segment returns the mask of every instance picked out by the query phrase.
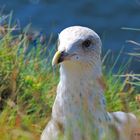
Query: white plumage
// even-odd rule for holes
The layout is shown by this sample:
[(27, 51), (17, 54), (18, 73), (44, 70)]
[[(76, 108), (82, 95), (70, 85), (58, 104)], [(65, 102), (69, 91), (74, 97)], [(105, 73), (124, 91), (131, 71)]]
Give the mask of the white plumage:
[[(135, 126), (136, 120), (135, 116), (131, 114), (126, 114), (122, 112), (116, 112), (109, 114), (106, 110), (105, 99), (103, 94), (104, 92), (104, 87), (102, 83), (102, 75), (100, 53), (101, 55), (101, 41), (98, 35), (92, 30), (88, 28), (79, 26), (74, 26), (64, 29), (59, 35), (59, 42), (58, 51), (55, 55), (53, 59), (53, 65), (60, 63), (60, 81), (57, 90), (57, 95), (53, 106), (52, 113), (52, 117), (50, 121), (42, 133), (41, 140), (58, 140), (60, 136), (62, 140), (103, 140), (105, 137), (108, 140), (114, 140), (111, 136), (110, 129), (113, 125), (117, 131), (116, 139), (123, 140), (129, 140), (127, 132), (122, 132), (125, 130), (124, 126), (130, 122), (129, 119), (133, 122), (133, 127)], [(131, 122), (130, 125), (131, 125), (130, 129), (132, 128)], [(132, 131), (130, 130), (129, 133)]]

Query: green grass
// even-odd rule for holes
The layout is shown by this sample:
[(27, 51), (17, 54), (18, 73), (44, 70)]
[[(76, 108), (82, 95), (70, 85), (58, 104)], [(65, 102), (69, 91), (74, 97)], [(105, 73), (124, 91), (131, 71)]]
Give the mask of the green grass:
[[(121, 51), (119, 55), (118, 53), (118, 57), (114, 59), (113, 57), (112, 62), (113, 60), (111, 67), (110, 65), (108, 66), (112, 57), (111, 54), (109, 54), (107, 59), (106, 60), (104, 64), (103, 62), (103, 71), (107, 84), (107, 89), (105, 93), (106, 98), (107, 102), (107, 110), (110, 112), (112, 112), (120, 110), (127, 112), (129, 112), (140, 113), (139, 106), (138, 102), (136, 102), (135, 98), (139, 92), (137, 88), (138, 87), (134, 85), (133, 86), (132, 81), (135, 83), (137, 82), (131, 79), (134, 78), (134, 74), (131, 78), (130, 76), (131, 75), (127, 73), (127, 68), (130, 64), (132, 59), (130, 58), (127, 63), (124, 63), (120, 64), (119, 70), (114, 75), (113, 70), (114, 68), (120, 58)], [(106, 71), (106, 69), (109, 69), (109, 71)], [(110, 68), (107, 68), (108, 67)]]
[[(30, 40), (28, 33), (28, 27), (24, 29), (24, 31), (15, 35), (12, 30), (15, 26), (11, 27), (10, 21), (7, 26), (2, 26), (0, 30), (0, 139), (3, 140), (32, 140), (30, 139), (38, 140), (42, 131), (47, 123), (49, 119), (51, 114), (51, 110), (56, 93), (56, 87), (59, 81), (59, 77), (58, 70), (53, 70), (51, 66), (51, 58), (53, 55), (54, 49), (48, 49), (49, 46), (47, 42), (43, 44), (41, 43), (39, 38), (36, 38), (36, 44), (34, 47), (34, 42)], [(118, 73), (113, 76), (113, 70), (115, 66), (118, 61), (119, 57), (114, 59), (110, 53), (105, 58), (103, 64), (103, 70), (107, 85), (107, 89), (105, 94), (107, 101), (107, 107), (108, 111), (115, 111), (120, 110), (127, 111), (131, 111), (137, 114), (140, 112), (139, 103), (135, 101), (135, 97), (138, 92), (135, 84), (138, 83), (130, 80), (131, 77), (126, 75), (127, 66), (131, 63), (129, 60), (127, 64), (122, 64), (119, 69)], [(32, 45), (32, 49), (27, 53), (27, 49)], [(125, 77), (118, 76), (116, 75), (125, 75)], [(113, 63), (109, 63), (111, 58)], [(107, 67), (110, 67), (110, 70), (108, 71)], [(138, 76), (134, 77), (139, 80)], [(137, 86), (140, 86), (139, 82)]]

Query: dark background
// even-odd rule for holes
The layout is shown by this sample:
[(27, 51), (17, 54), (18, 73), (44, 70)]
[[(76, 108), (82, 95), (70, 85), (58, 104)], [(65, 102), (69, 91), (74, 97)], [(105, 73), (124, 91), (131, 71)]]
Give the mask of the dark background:
[[(89, 27), (93, 29), (101, 36), (103, 43), (103, 53), (109, 49), (113, 52), (115, 57), (119, 53), (121, 48), (123, 47), (125, 48), (123, 54), (119, 62), (120, 64), (123, 58), (127, 60), (128, 58), (126, 54), (128, 52), (133, 52), (135, 45), (126, 42), (126, 40), (131, 40), (135, 41), (140, 42), (140, 31), (123, 30), (120, 28), (125, 27), (136, 28), (140, 29), (140, 0), (106, 0), (108, 1), (100, 0), (44, 0), (0, 0), (0, 8), (3, 14), (7, 14), (11, 11), (13, 11), (13, 15), (14, 19), (19, 19), (20, 21), (21, 27), (25, 27), (27, 24), (32, 23), (32, 28), (35, 30), (42, 31), (49, 36), (52, 32), (55, 38), (59, 32), (63, 29), (69, 26), (76, 25), (80, 25)], [(140, 63), (135, 59), (131, 66), (131, 70), (136, 72), (140, 72)]]

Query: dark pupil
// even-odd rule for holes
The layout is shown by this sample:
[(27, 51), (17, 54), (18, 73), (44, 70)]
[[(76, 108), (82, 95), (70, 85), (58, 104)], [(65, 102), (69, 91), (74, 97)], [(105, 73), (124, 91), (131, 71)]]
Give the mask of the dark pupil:
[(91, 41), (89, 40), (85, 40), (82, 44), (83, 47), (89, 47), (91, 43)]

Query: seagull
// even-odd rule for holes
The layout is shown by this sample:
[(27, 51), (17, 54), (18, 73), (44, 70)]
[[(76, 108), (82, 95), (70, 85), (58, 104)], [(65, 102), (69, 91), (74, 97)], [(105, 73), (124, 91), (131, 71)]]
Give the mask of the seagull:
[[(131, 113), (127, 113), (119, 111), (111, 113), (107, 112), (106, 107), (106, 101), (104, 96), (105, 84), (103, 80), (102, 68), (101, 55), (101, 49), (102, 43), (100, 38), (96, 32), (89, 28), (80, 26), (72, 26), (65, 29), (59, 34), (58, 41), (58, 50), (55, 54), (52, 61), (53, 66), (60, 64), (60, 80), (57, 89), (57, 94), (53, 105), (51, 119), (42, 133), (41, 140), (103, 140), (130, 140), (132, 130), (137, 122), (135, 116)], [(114, 129), (114, 139), (113, 139), (112, 132)], [(128, 131), (125, 129), (128, 128)]]

